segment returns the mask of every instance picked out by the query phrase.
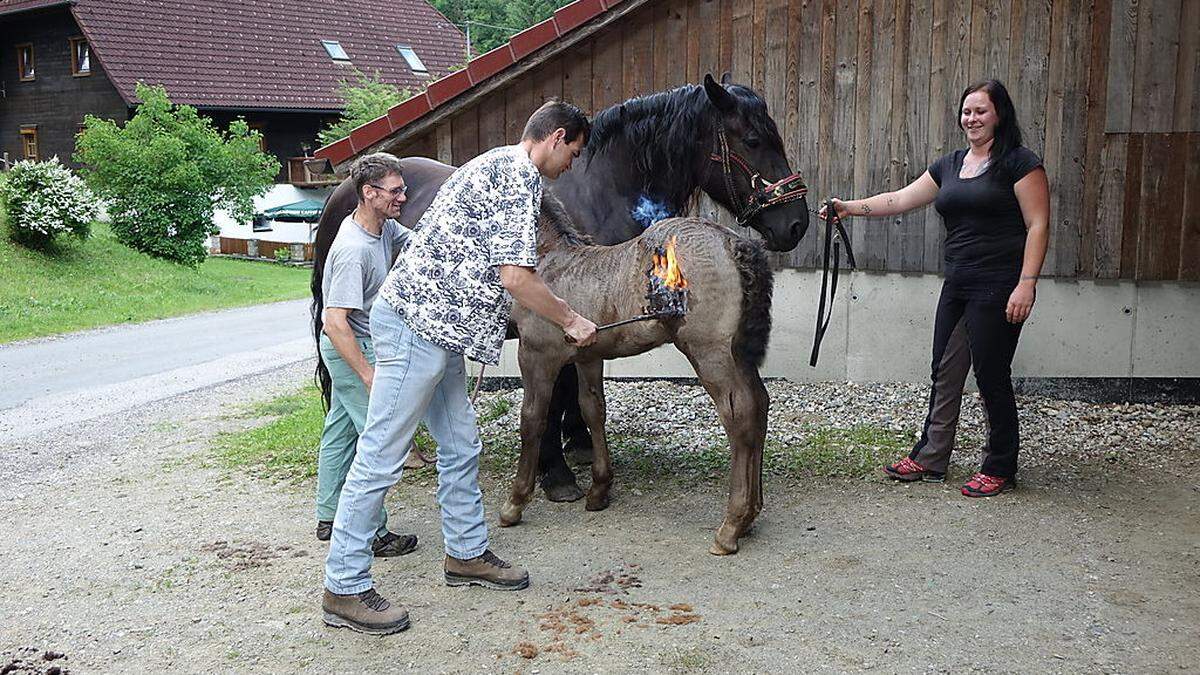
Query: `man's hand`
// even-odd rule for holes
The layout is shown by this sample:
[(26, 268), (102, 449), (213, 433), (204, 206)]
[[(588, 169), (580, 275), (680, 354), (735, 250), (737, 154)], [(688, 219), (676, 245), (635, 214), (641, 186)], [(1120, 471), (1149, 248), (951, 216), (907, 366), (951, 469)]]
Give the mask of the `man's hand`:
[(367, 365), (365, 369), (357, 372), (358, 375), (363, 382), (368, 392), (372, 390), (373, 382), (374, 370), (373, 366)]
[(1035, 300), (1036, 293), (1034, 284), (1023, 281), (1016, 286), (1011, 294), (1006, 307), (1006, 318), (1011, 323), (1022, 323), (1029, 317)]
[(571, 321), (566, 324), (563, 328), (564, 332), (575, 346), (581, 347), (585, 347), (595, 343), (597, 336), (596, 325), (591, 321), (576, 313)]

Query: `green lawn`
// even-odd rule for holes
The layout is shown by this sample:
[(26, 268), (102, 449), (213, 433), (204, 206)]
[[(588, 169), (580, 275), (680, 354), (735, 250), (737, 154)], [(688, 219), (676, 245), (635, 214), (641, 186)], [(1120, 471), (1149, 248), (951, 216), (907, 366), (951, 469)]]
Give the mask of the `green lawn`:
[(86, 242), (63, 237), (57, 252), (48, 254), (28, 250), (11, 242), (6, 227), (0, 224), (0, 343), (108, 325), (157, 319), (203, 311), (307, 297), (310, 270), (273, 264), (218, 258), (210, 259), (194, 269), (146, 256), (118, 243), (107, 226), (97, 222)]

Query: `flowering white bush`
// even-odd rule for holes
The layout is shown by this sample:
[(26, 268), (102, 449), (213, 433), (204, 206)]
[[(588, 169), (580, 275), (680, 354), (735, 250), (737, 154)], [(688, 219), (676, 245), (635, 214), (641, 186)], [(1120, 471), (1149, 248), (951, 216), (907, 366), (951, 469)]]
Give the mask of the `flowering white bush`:
[(0, 200), (7, 214), (12, 238), (18, 242), (33, 248), (45, 248), (57, 235), (70, 233), (83, 239), (88, 235), (91, 223), (99, 212), (100, 202), (79, 177), (74, 174), (55, 157), (45, 162), (22, 161), (15, 164), (0, 184)]

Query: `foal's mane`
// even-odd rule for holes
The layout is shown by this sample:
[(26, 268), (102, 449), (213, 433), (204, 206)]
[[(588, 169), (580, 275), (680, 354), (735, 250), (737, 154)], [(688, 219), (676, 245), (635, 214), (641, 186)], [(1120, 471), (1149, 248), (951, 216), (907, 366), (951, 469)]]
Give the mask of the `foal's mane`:
[[(594, 241), (591, 236), (580, 229), (568, 213), (560, 200), (548, 192), (544, 192), (541, 205), (541, 211), (539, 217), (539, 248), (545, 247), (554, 248), (564, 245), (569, 248), (575, 248), (592, 245)], [(547, 239), (547, 234), (552, 241), (542, 241)]]

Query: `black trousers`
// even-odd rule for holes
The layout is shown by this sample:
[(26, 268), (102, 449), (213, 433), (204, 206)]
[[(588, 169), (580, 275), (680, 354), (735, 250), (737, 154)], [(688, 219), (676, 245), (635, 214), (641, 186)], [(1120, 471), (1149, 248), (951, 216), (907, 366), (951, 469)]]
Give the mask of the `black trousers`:
[(929, 408), (920, 439), (909, 456), (930, 471), (945, 472), (953, 449), (963, 390), (968, 369), (974, 369), (985, 411), (988, 433), (981, 469), (982, 473), (1007, 478), (1016, 476), (1019, 445), (1018, 419), (1011, 377), (1011, 366), (1022, 324), (1010, 324), (1005, 317), (1006, 304), (1014, 284), (967, 284), (947, 280), (943, 285), (935, 318)]

